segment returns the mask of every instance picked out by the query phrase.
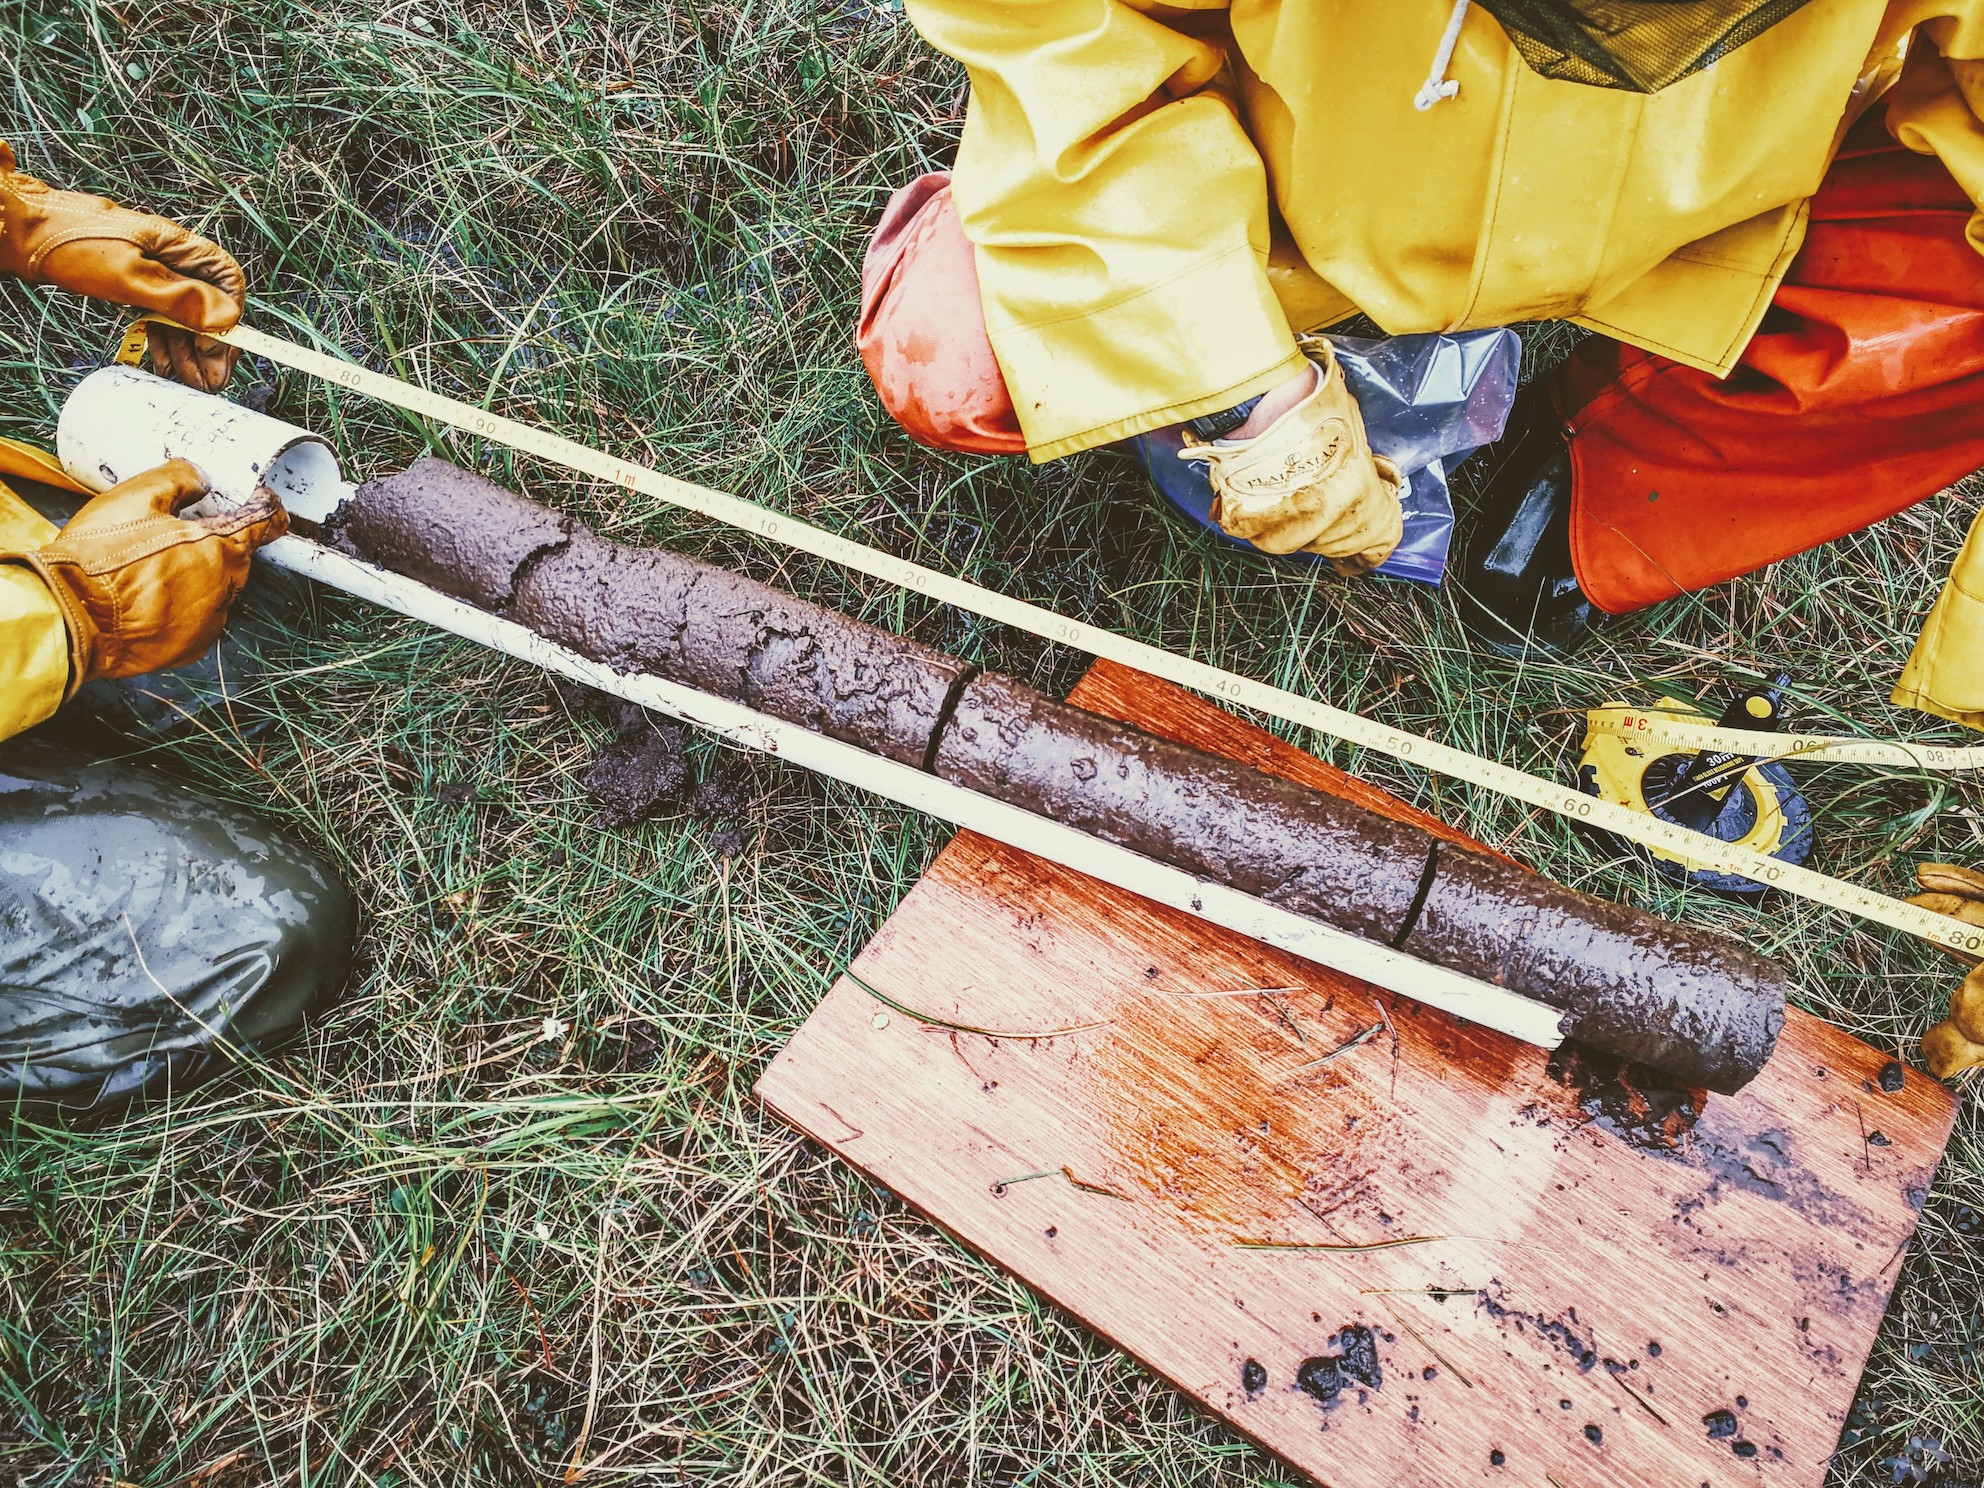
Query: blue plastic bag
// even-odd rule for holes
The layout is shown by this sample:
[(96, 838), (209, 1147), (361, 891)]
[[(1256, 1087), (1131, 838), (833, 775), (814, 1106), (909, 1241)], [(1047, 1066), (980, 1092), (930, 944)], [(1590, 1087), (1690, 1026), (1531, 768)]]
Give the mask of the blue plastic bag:
[[(1376, 340), (1328, 335), (1352, 395), (1360, 407), (1373, 450), (1392, 459), (1409, 479), (1401, 498), (1405, 532), (1397, 549), (1374, 572), (1436, 586), (1444, 578), (1455, 521), (1446, 472), (1476, 449), (1500, 437), (1518, 386), (1521, 342), (1512, 330), (1498, 329), (1454, 334), (1416, 334)], [(1210, 518), (1213, 495), (1203, 463), (1178, 460), (1185, 431), (1174, 425), (1123, 442), (1161, 495), (1182, 515), (1231, 545), (1252, 549), (1252, 545), (1226, 535)], [(1294, 561), (1323, 562), (1319, 555), (1300, 553), (1287, 556)]]

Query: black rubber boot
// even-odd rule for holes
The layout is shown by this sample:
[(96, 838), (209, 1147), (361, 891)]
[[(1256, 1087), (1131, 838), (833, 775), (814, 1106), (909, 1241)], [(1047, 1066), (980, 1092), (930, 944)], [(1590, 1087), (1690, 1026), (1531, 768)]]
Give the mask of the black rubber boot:
[(1505, 436), (1480, 457), (1493, 462), (1453, 584), (1462, 623), (1482, 646), (1504, 656), (1566, 656), (1579, 648), (1601, 616), (1578, 585), (1570, 550), (1571, 466), (1564, 436), (1545, 399), (1535, 394), (1518, 403)]
[(0, 1125), (17, 1106), (40, 1116), (58, 1107), (72, 1114), (108, 1112), (139, 1094), (182, 1089), (226, 1068), (242, 1051), (266, 1052), (298, 1032), (310, 1010), (335, 995), (345, 975), (353, 932), (350, 897), (330, 866), (238, 808), (209, 800), (131, 764), (82, 760), (37, 733), (0, 747)]

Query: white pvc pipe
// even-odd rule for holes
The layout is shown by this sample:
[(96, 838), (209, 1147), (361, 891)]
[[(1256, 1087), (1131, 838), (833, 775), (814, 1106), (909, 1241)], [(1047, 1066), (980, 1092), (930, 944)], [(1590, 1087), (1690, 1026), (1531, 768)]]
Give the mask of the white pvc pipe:
[(293, 515), (321, 522), (347, 494), (336, 455), (323, 438), (292, 425), (142, 370), (114, 365), (88, 375), (65, 400), (58, 425), (56, 454), (74, 479), (98, 492), (173, 458), (186, 458), (204, 473), (219, 507), (239, 505), (264, 486), (275, 492)]
[[(619, 672), (518, 625), (396, 574), (290, 534), (262, 548), (259, 558), (723, 737), (729, 742), (782, 758), (1097, 879), (1548, 1050), (1561, 1044), (1560, 1013), (1546, 1005), (1302, 916), (885, 757), (655, 675)], [(278, 478), (291, 479), (322, 520), (347, 491), (328, 445), (304, 431), (146, 374), (115, 367), (86, 378), (64, 407), (57, 449), (72, 475), (88, 484), (109, 484), (179, 454), (200, 466), (225, 502), (244, 500), (274, 464)], [(328, 476), (315, 453), (292, 469), (282, 462), (307, 441), (329, 459)]]
[(262, 550), (274, 563), (715, 734), (735, 744), (780, 757), (1113, 885), (1546, 1049), (1562, 1043), (1559, 1010), (1303, 916), (888, 758), (652, 674), (624, 673), (580, 655), (528, 629), (405, 578), (299, 537), (288, 535)]

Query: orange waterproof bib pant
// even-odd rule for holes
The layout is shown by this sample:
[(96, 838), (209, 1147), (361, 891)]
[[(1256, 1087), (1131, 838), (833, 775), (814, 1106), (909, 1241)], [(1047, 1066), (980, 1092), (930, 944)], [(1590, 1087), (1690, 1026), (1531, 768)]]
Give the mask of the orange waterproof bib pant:
[[(1908, 151), (1888, 136), (1877, 111), (1851, 133), (1812, 202), (1808, 237), (1738, 367), (1724, 380), (1601, 337), (1582, 344), (1558, 379), (1555, 398), (1569, 430), (1573, 470), (1572, 554), (1582, 588), (1601, 609), (1620, 614), (1734, 577), (1866, 526), (1939, 491), (1984, 464), (1984, 259), (1964, 236), (1975, 206), (1938, 159)], [(982, 323), (974, 261), (942, 175), (914, 181), (890, 202), (865, 260), (858, 346), (884, 405), (912, 437), (934, 447), (983, 453), (1020, 453), (1026, 445)]]
[(1731, 375), (1723, 381), (1620, 343), (1595, 339), (1576, 351), (1554, 390), (1569, 429), (1573, 472), (1572, 557), (1584, 591), (1607, 612), (1629, 611), (1728, 579), (1869, 525), (1930, 495), (1984, 465), (1984, 259), (1964, 236), (1975, 206), (1938, 160), (1895, 144), (1875, 116), (1854, 129), (1812, 202), (1809, 232), (1760, 329)]

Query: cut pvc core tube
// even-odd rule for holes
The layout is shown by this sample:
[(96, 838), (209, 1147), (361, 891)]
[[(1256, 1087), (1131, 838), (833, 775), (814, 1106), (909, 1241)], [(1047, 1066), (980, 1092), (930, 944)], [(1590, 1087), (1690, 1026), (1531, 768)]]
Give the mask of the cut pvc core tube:
[(213, 491), (212, 504), (222, 510), (246, 502), (263, 486), (276, 493), (293, 516), (321, 523), (348, 493), (335, 452), (320, 436), (236, 404), (134, 368), (111, 366), (86, 376), (65, 401), (58, 424), (57, 454), (72, 477), (87, 488), (99, 492), (174, 458), (186, 459), (202, 472)]

